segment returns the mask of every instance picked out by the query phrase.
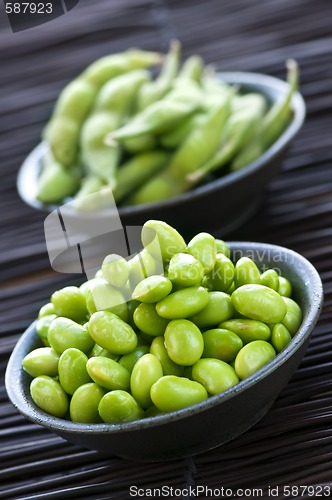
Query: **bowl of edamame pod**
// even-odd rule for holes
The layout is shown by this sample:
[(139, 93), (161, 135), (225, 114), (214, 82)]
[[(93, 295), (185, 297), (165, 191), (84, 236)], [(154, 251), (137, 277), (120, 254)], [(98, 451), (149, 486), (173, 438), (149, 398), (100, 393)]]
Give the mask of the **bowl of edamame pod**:
[[(266, 414), (301, 362), (322, 307), (323, 293), (320, 277), (310, 262), (294, 251), (275, 245), (245, 242), (225, 242), (206, 232), (197, 234), (187, 242), (176, 229), (162, 221), (149, 220), (142, 227), (142, 249), (139, 255), (128, 260), (114, 254), (106, 256), (97, 275), (80, 286), (71, 286), (55, 291), (39, 312), (38, 318), (20, 338), (10, 358), (6, 372), (6, 387), (10, 400), (25, 417), (74, 443), (107, 454), (144, 462), (163, 461), (195, 455), (226, 443), (249, 429)], [(155, 231), (159, 247), (151, 246), (148, 236), (149, 229)], [(164, 267), (158, 273), (155, 266), (158, 254)]]
[[(142, 51), (128, 51), (103, 58), (93, 63), (63, 89), (42, 135), (43, 140), (24, 162), (18, 176), (17, 186), (21, 197), (34, 208), (50, 211), (67, 203), (68, 212), (74, 217), (89, 212), (99, 218), (107, 216), (115, 202), (123, 225), (140, 225), (150, 218), (165, 220), (191, 234), (199, 228), (212, 231), (221, 226), (224, 234), (238, 226), (251, 216), (258, 207), (268, 183), (278, 172), (288, 148), (301, 127), (305, 117), (305, 104), (298, 90), (299, 72), (295, 60), (287, 61), (287, 82), (267, 75), (247, 72), (215, 72), (205, 65), (201, 58), (195, 55), (180, 63), (180, 43), (173, 41), (169, 51), (164, 58), (156, 77), (147, 68), (160, 64), (161, 59), (159, 54)], [(222, 214), (219, 218), (210, 214)]]

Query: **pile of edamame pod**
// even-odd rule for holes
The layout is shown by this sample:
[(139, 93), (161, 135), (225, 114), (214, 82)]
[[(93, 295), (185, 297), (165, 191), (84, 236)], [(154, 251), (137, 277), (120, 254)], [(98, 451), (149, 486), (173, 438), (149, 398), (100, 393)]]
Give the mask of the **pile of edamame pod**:
[[(271, 106), (262, 94), (251, 92), (243, 94), (241, 89), (220, 80), (215, 72), (199, 56), (194, 55), (181, 62), (181, 47), (179, 41), (172, 41), (168, 52), (164, 57), (157, 53), (134, 49), (103, 57), (90, 65), (63, 89), (58, 98), (52, 115), (42, 135), (49, 147), (44, 157), (36, 196), (43, 204), (61, 203), (74, 198), (75, 209), (99, 209), (96, 197), (96, 207), (84, 205), (84, 197), (111, 189), (117, 205), (137, 205), (167, 199), (189, 190), (201, 182), (205, 182), (209, 173), (216, 171), (219, 176), (242, 168), (256, 159), (275, 142), (289, 122), (292, 114), (291, 104), (292, 96), (298, 86), (298, 67), (294, 60), (287, 61), (289, 90), (285, 97)], [(161, 66), (155, 77), (149, 68)]]
[[(233, 263), (227, 243), (207, 233), (199, 233), (187, 243), (178, 231), (163, 221), (149, 220), (142, 227), (142, 251), (127, 259), (115, 254), (106, 256), (96, 277), (85, 282), (80, 287), (69, 286), (54, 292), (49, 302), (40, 309), (36, 329), (43, 345), (27, 354), (23, 361), (23, 369), (33, 378), (30, 387), (31, 396), (36, 405), (53, 416), (85, 423), (120, 423), (153, 416), (187, 407), (227, 390), (253, 374), (275, 358), (288, 344), (299, 328), (302, 320), (301, 308), (292, 296), (292, 284), (274, 269), (260, 270), (252, 259), (243, 256)], [(156, 237), (151, 240), (151, 230)]]

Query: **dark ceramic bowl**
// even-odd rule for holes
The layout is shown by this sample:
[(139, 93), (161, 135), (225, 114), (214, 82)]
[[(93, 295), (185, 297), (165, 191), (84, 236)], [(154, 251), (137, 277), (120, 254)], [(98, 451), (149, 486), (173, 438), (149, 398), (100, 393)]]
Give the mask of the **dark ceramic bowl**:
[[(168, 200), (135, 206), (119, 207), (119, 213), (123, 226), (129, 226), (142, 225), (147, 219), (154, 219), (163, 220), (176, 227), (185, 234), (196, 234), (199, 230), (214, 231), (221, 228), (224, 235), (239, 226), (251, 217), (260, 204), (266, 185), (277, 174), (289, 146), (303, 124), (305, 116), (305, 104), (301, 95), (297, 92), (292, 98), (293, 117), (291, 122), (276, 142), (257, 160), (239, 171), (219, 177), (211, 176), (211, 180), (186, 193), (174, 197)], [(288, 84), (276, 78), (267, 75), (245, 72), (225, 72), (217, 74), (221, 79), (231, 84), (235, 84), (244, 92), (258, 92), (264, 95), (272, 105), (287, 92)], [(49, 212), (58, 207), (50, 205), (44, 205), (36, 199), (37, 180), (41, 167), (41, 160), (47, 146), (42, 143), (33, 150), (23, 164), (18, 175), (17, 186), (19, 194), (24, 201), (35, 208)], [(107, 218), (107, 209), (102, 214), (98, 212), (98, 217), (105, 215)]]
[(319, 316), (323, 300), (322, 283), (316, 270), (306, 259), (293, 251), (273, 245), (257, 243), (234, 242), (230, 244), (235, 260), (245, 255), (253, 259), (261, 269), (273, 267), (290, 280), (293, 286), (294, 297), (303, 310), (303, 321), (299, 330), (285, 349), (271, 362), (255, 374), (242, 381), (232, 388), (203, 402), (175, 412), (119, 425), (115, 424), (81, 424), (53, 417), (38, 409), (30, 397), (29, 388), (31, 378), (22, 368), (22, 360), (27, 353), (41, 345), (33, 323), (19, 340), (8, 363), (6, 374), (6, 388), (10, 399), (16, 408), (28, 419), (43, 426), (71, 442), (108, 454), (146, 462), (170, 460), (190, 456), (212, 449), (233, 439), (251, 427), (265, 415), (298, 366), (305, 353), (310, 336)]

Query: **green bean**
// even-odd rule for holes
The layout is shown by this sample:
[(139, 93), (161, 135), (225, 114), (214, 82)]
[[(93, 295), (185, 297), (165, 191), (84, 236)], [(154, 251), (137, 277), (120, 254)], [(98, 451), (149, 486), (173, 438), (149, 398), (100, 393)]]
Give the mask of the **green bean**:
[(195, 381), (173, 375), (165, 375), (154, 383), (151, 388), (151, 399), (155, 406), (162, 412), (169, 412), (178, 410), (200, 402), (208, 398), (208, 394), (205, 388), (199, 383)]
[(59, 355), (53, 348), (49, 347), (42, 347), (33, 350), (25, 356), (22, 362), (23, 369), (33, 377), (36, 377), (40, 375), (47, 375), (51, 377), (54, 377), (58, 375), (58, 371)]
[(69, 401), (67, 395), (61, 386), (56, 380), (46, 375), (42, 375), (33, 379), (30, 385), (30, 391), (31, 397), (37, 406), (48, 413), (59, 418), (63, 418), (68, 411)]
[(119, 202), (132, 191), (137, 188), (149, 179), (163, 167), (169, 159), (169, 155), (165, 152), (161, 150), (156, 150), (139, 154), (131, 158), (118, 169), (116, 176), (116, 182), (113, 191), (114, 198), (116, 202)]
[(111, 285), (117, 288), (122, 289), (125, 285), (129, 277), (129, 272), (130, 270), (128, 262), (125, 258), (119, 255), (115, 254), (110, 254), (104, 258), (101, 268), (103, 278)]
[(150, 396), (150, 390), (154, 383), (163, 376), (162, 366), (158, 358), (151, 353), (147, 353), (140, 357), (133, 368), (130, 379), (130, 387), (132, 395), (143, 408), (147, 408), (153, 404)]
[(73, 347), (78, 349), (88, 354), (94, 345), (94, 339), (92, 339), (87, 328), (67, 318), (59, 317), (53, 320), (49, 328), (48, 337), (49, 344), (61, 355), (66, 349)]
[(171, 87), (173, 81), (178, 73), (181, 53), (181, 45), (177, 40), (173, 40), (170, 45), (170, 49), (165, 58), (158, 77), (152, 82), (145, 83), (140, 90), (137, 99), (137, 111), (141, 111), (153, 103), (165, 96)]
[(61, 355), (59, 362), (59, 382), (67, 394), (73, 395), (77, 388), (84, 384), (91, 382), (91, 379), (87, 371), (86, 366), (88, 358), (83, 352), (75, 348), (67, 348)]
[(72, 421), (84, 423), (98, 423), (102, 421), (98, 411), (99, 404), (102, 398), (105, 394), (105, 390), (97, 384), (92, 382), (81, 385), (76, 391), (75, 391), (70, 402), (70, 417)]
[(232, 387), (238, 383), (239, 379), (234, 369), (227, 363), (221, 360), (212, 358), (205, 358), (197, 361), (192, 368), (192, 376), (194, 380), (202, 384), (210, 395), (214, 395), (222, 392)]
[(58, 316), (63, 316), (78, 322), (86, 319), (87, 310), (85, 297), (77, 286), (68, 286), (54, 292), (51, 297), (51, 302), (54, 306), (55, 312)]
[(114, 360), (103, 356), (98, 356), (89, 358), (86, 364), (86, 368), (87, 372), (93, 381), (102, 387), (109, 390), (128, 390), (129, 388), (130, 374), (127, 369)]
[(144, 417), (144, 411), (133, 397), (132, 395), (125, 391), (121, 390), (114, 390), (104, 395), (100, 401), (98, 408), (99, 413), (102, 419), (106, 423), (121, 423), (139, 419)]
[(241, 257), (236, 263), (234, 269), (234, 281), (235, 289), (245, 284), (250, 284), (254, 283), (259, 284), (261, 283), (261, 274), (257, 266), (251, 258), (245, 257)]
[(217, 253), (217, 246), (215, 238), (210, 234), (205, 232), (201, 232), (196, 235), (192, 238), (188, 244), (187, 249), (188, 253), (192, 255), (202, 263), (204, 269), (204, 273), (207, 273), (211, 271), (215, 265)]

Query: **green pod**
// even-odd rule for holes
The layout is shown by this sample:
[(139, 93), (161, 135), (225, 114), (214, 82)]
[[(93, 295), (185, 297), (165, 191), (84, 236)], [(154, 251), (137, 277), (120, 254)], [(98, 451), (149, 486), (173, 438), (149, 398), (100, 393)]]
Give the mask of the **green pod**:
[(116, 171), (120, 161), (120, 147), (110, 147), (106, 145), (104, 140), (107, 134), (116, 129), (120, 123), (120, 117), (115, 113), (100, 110), (90, 115), (84, 123), (82, 127), (80, 143), (81, 156), (84, 166), (89, 173), (97, 176), (113, 187), (115, 184)]
[(104, 348), (113, 353), (122, 355), (133, 351), (137, 345), (137, 335), (130, 325), (125, 322), (113, 313), (109, 311), (99, 311), (91, 315), (89, 322), (89, 328), (90, 334), (94, 341)]
[(246, 284), (261, 284), (260, 275), (261, 275), (260, 271), (253, 260), (247, 257), (241, 257), (236, 263), (234, 269), (234, 282), (235, 288), (239, 287)]
[(143, 85), (151, 79), (150, 73), (146, 70), (141, 69), (128, 72), (118, 76), (110, 80), (103, 85), (96, 97), (93, 112), (100, 111), (108, 111), (112, 113), (116, 113), (119, 118), (119, 123), (121, 123), (128, 115), (132, 110), (138, 94)]
[(229, 295), (223, 292), (215, 291), (209, 292), (209, 300), (206, 306), (198, 313), (193, 316), (187, 318), (194, 323), (200, 328), (210, 328), (217, 325), (223, 321), (230, 319), (233, 315), (234, 311), (232, 304), (231, 299)]
[(56, 314), (49, 314), (51, 315), (43, 316), (39, 319), (38, 320), (36, 324), (36, 330), (39, 336), (43, 341), (47, 340), (48, 335), (49, 327), (53, 320), (58, 317)]
[(188, 252), (202, 263), (204, 269), (204, 273), (210, 272), (214, 267), (216, 261), (217, 253), (217, 246), (215, 238), (209, 233), (201, 232), (193, 237), (188, 244), (187, 249)]
[(94, 85), (98, 89), (115, 77), (134, 70), (147, 68), (158, 65), (162, 62), (162, 58), (161, 54), (137, 49), (129, 49), (129, 50), (119, 53), (103, 56), (92, 63), (81, 73), (80, 78)]
[(158, 145), (157, 143), (157, 139), (155, 135), (151, 133), (147, 133), (136, 137), (125, 139), (122, 142), (122, 146), (125, 151), (133, 155), (137, 155), (143, 153), (147, 153), (156, 149)]
[(127, 261), (121, 256), (116, 254), (110, 254), (104, 258), (101, 269), (103, 278), (111, 285), (117, 288), (121, 288), (125, 286), (129, 277), (129, 265)]
[(32, 399), (37, 406), (46, 412), (56, 417), (63, 418), (68, 411), (69, 403), (68, 397), (59, 382), (50, 377), (45, 375), (41, 375), (33, 379), (30, 385), (30, 393)]
[(281, 296), (288, 297), (290, 298), (292, 294), (292, 286), (289, 280), (286, 278), (282, 276), (279, 276), (279, 283), (277, 291)]
[(97, 384), (93, 382), (90, 382), (79, 387), (74, 393), (70, 402), (70, 417), (73, 422), (88, 423), (99, 423), (102, 421), (98, 411), (98, 407), (101, 399), (105, 394), (105, 390)]
[(155, 304), (145, 303), (141, 303), (135, 310), (133, 315), (133, 319), (136, 326), (144, 333), (149, 335), (156, 336), (163, 335), (169, 320), (162, 317), (157, 313)]
[(183, 64), (178, 77), (177, 80), (183, 80), (185, 83), (187, 80), (197, 82), (195, 83), (201, 84), (202, 76), (203, 78), (204, 63), (203, 59), (197, 55), (192, 55), (185, 60)]
[(237, 354), (242, 347), (243, 346), (243, 342), (240, 337), (230, 330), (228, 330), (225, 328), (220, 327), (210, 330), (206, 330), (203, 334), (204, 348), (202, 356), (204, 358), (215, 358), (227, 362), (234, 360)]
[(180, 63), (181, 49), (181, 44), (176, 40), (172, 40), (169, 51), (165, 58), (159, 74), (157, 78), (154, 81), (145, 83), (140, 90), (139, 94), (138, 94), (136, 107), (137, 111), (141, 111), (153, 103), (163, 98), (170, 89), (173, 82), (178, 73)]
[(183, 366), (189, 366), (194, 364), (202, 355), (204, 347), (204, 343), (201, 331), (199, 329), (195, 324), (188, 320), (184, 319), (177, 319), (172, 321), (167, 325), (164, 336), (165, 342), (165, 347), (168, 355), (174, 363)]
[(172, 257), (169, 263), (167, 275), (169, 279), (174, 284), (183, 287), (190, 287), (199, 284), (202, 280), (204, 276), (204, 268), (200, 260), (199, 260), (192, 255), (187, 253), (182, 253), (180, 252)]
[(211, 290), (226, 292), (229, 289), (233, 282), (234, 276), (234, 265), (232, 261), (222, 253), (217, 253), (215, 264), (212, 270), (205, 277), (202, 284)]
[(195, 363), (192, 368), (192, 379), (203, 385), (209, 394), (213, 395), (218, 394), (236, 385), (240, 381), (234, 369), (227, 363), (221, 360), (212, 358), (204, 358)]
[(79, 78), (76, 78), (68, 83), (60, 93), (55, 105), (52, 118), (56, 116), (64, 117), (73, 120), (77, 123), (82, 123), (87, 116), (92, 106), (96, 96), (96, 90), (95, 86), (84, 80)]
[(221, 103), (216, 102), (212, 109), (204, 118), (198, 127), (194, 128), (177, 150), (171, 160), (168, 169), (178, 178), (184, 178), (198, 169), (203, 165), (214, 155), (218, 148), (223, 128), (229, 115), (230, 109), (228, 99), (224, 99)]
[(163, 376), (163, 372), (161, 364), (157, 357), (150, 353), (141, 356), (134, 366), (130, 378), (130, 387), (132, 395), (143, 408), (147, 408), (152, 405), (152, 401), (150, 395), (151, 388), (154, 383)]
[(89, 333), (86, 327), (79, 324), (67, 318), (59, 317), (54, 319), (49, 328), (48, 337), (49, 344), (61, 355), (66, 349), (73, 347), (78, 349), (86, 353), (90, 352), (94, 344), (94, 342)]
[(124, 125), (108, 135), (107, 143), (114, 144), (115, 141), (136, 137), (146, 134), (162, 134), (168, 131), (175, 125), (196, 111), (199, 107), (199, 101), (185, 102), (173, 99), (165, 99), (153, 103), (140, 113), (136, 115)]
[(287, 310), (286, 305), (281, 296), (277, 292), (266, 286), (258, 284), (249, 284), (247, 285), (242, 285), (233, 292), (231, 296), (233, 306), (237, 312), (248, 318), (264, 322), (265, 323), (275, 323), (282, 322)]
[(67, 286), (53, 293), (51, 297), (51, 302), (55, 308), (55, 312), (58, 316), (62, 316), (70, 319), (74, 321), (85, 321), (87, 314), (86, 301), (84, 296), (78, 287), (72, 286)]
[(279, 292), (279, 276), (277, 272), (273, 269), (269, 269), (267, 270), (261, 274), (260, 279), (260, 283), (265, 286), (267, 286), (278, 292)]
[(52, 118), (48, 124), (43, 134), (43, 136), (50, 148), (56, 162), (62, 166), (68, 168), (75, 164), (78, 156), (81, 124), (73, 119), (60, 115)]
[(69, 348), (62, 353), (59, 362), (59, 381), (64, 390), (71, 395), (75, 392), (77, 388), (84, 384), (91, 382), (91, 379), (87, 371), (86, 366), (88, 358), (85, 353), (75, 348)]
[(261, 340), (256, 340), (251, 342), (243, 347), (242, 348), (237, 355), (235, 361), (235, 371), (238, 376), (241, 380), (246, 378), (252, 375), (275, 358), (276, 354), (274, 349), (271, 344), (265, 341)]
[(138, 345), (135, 350), (128, 354), (124, 355), (119, 359), (118, 364), (122, 366), (130, 373), (131, 373), (134, 366), (138, 359), (149, 352), (151, 348), (147, 345)]
[(209, 299), (209, 295), (206, 289), (201, 286), (197, 285), (195, 286), (187, 287), (174, 292), (169, 295), (156, 304), (156, 310), (159, 315), (167, 319), (174, 319), (187, 318), (196, 314), (202, 310), (207, 304)]
[(290, 333), (285, 326), (282, 323), (278, 323), (273, 326), (271, 334), (271, 343), (275, 349), (278, 354), (280, 352), (288, 345), (292, 338)]
[(160, 250), (163, 260), (168, 261), (177, 253), (185, 251), (186, 247), (185, 241), (177, 230), (165, 222), (157, 220), (150, 220), (145, 222), (142, 228), (142, 232), (141, 236), (143, 245), (145, 247), (149, 247), (156, 237), (161, 249), (157, 248), (157, 251)]
[[(94, 195), (100, 192), (106, 185), (104, 180), (97, 176), (93, 174), (89, 174), (81, 180), (80, 189), (76, 192), (74, 202), (73, 200), (73, 205), (76, 209), (83, 210), (91, 210), (91, 201), (95, 198), (90, 195)], [(81, 200), (77, 199), (81, 198)]]
[(248, 343), (255, 340), (262, 340), (269, 341), (271, 334), (271, 330), (264, 322), (256, 320), (250, 319), (241, 319), (230, 319), (223, 322), (219, 324), (218, 328), (224, 328), (233, 332), (240, 337), (244, 344)]
[(137, 189), (138, 190), (126, 199), (126, 205), (137, 205), (160, 201), (171, 198), (188, 190), (190, 186), (186, 180), (177, 178), (167, 167), (160, 172), (159, 172), (143, 185)]
[(182, 121), (170, 131), (160, 136), (159, 140), (161, 145), (165, 148), (170, 149), (174, 149), (179, 148), (196, 127), (201, 128), (205, 124), (206, 118), (203, 113), (198, 112)]
[(159, 379), (151, 388), (151, 398), (154, 405), (162, 412), (167, 412), (176, 411), (201, 402), (208, 398), (208, 394), (205, 388), (200, 383), (184, 378), (173, 375), (166, 375)]
[(61, 202), (66, 198), (75, 194), (79, 188), (81, 174), (78, 169), (67, 169), (60, 163), (54, 160), (53, 163), (44, 167), (37, 181), (37, 189), (36, 198), (43, 203), (48, 204)]
[(255, 136), (244, 146), (242, 150), (240, 150), (233, 160), (230, 167), (230, 172), (235, 172), (245, 167), (259, 158), (263, 154), (264, 150), (262, 142), (261, 133), (259, 129), (262, 127), (261, 123), (257, 123), (256, 126), (257, 131)]
[(286, 306), (286, 314), (281, 321), (281, 322), (287, 329), (292, 337), (296, 334), (301, 325), (302, 321), (302, 311), (299, 305), (292, 299), (288, 297), (281, 297)]
[(151, 354), (155, 355), (159, 360), (162, 366), (164, 376), (165, 375), (171, 375), (182, 376), (184, 372), (184, 367), (174, 362), (169, 356), (167, 350), (165, 346), (164, 338), (163, 336), (159, 336), (154, 338), (151, 344), (150, 349)]
[(131, 158), (125, 163), (121, 165), (116, 174), (116, 184), (113, 193), (115, 201), (119, 202), (133, 191), (142, 185), (165, 166), (170, 156), (166, 152), (159, 150), (155, 150), (138, 154)]
[(53, 348), (49, 347), (42, 347), (33, 350), (27, 354), (24, 358), (22, 362), (23, 369), (30, 375), (33, 377), (36, 377), (40, 375), (46, 375), (52, 377), (58, 376), (58, 371), (59, 355)]
[(101, 356), (89, 358), (86, 365), (86, 370), (93, 381), (103, 388), (110, 390), (128, 390), (129, 388), (130, 374), (127, 369), (112, 359)]
[(132, 294), (133, 299), (137, 300), (144, 303), (155, 303), (161, 300), (165, 297), (171, 292), (172, 288), (172, 282), (167, 278), (163, 276), (159, 275), (153, 275), (155, 276), (150, 276), (141, 281), (135, 288)]
[(98, 408), (99, 413), (102, 419), (106, 423), (122, 423), (140, 419), (144, 417), (144, 411), (131, 394), (122, 390), (114, 390), (104, 395), (100, 401)]

